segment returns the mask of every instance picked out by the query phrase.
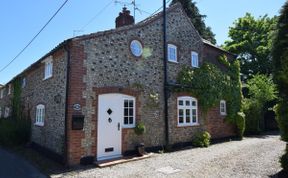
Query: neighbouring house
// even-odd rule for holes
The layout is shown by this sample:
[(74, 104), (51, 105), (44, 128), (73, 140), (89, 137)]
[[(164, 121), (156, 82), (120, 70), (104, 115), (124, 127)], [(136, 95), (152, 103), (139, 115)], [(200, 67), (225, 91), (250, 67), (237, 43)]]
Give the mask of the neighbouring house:
[(5, 86), (3, 85), (0, 86), (0, 118), (8, 118), (11, 114), (11, 103), (12, 89), (12, 85), (11, 83), (7, 83)]
[[(236, 135), (236, 127), (224, 121), (226, 113), (226, 100), (219, 101), (219, 106), (209, 110), (205, 123), (196, 97), (188, 93), (170, 92), (168, 100), (168, 131), (165, 127), (164, 114), (164, 85), (162, 23), (162, 13), (158, 13), (141, 22), (134, 24), (134, 20), (125, 7), (116, 20), (117, 28), (115, 29), (72, 38), (63, 42), (13, 79), (1, 89), (0, 109), (3, 111), (11, 107), (10, 98), (13, 93), (12, 81), (16, 79), (21, 80), (21, 98), (24, 112), (32, 118), (32, 128), (31, 141), (39, 148), (47, 151), (71, 165), (79, 164), (82, 157), (93, 156), (97, 160), (103, 160), (118, 157), (126, 154), (135, 149), (136, 145), (143, 141), (147, 148), (161, 148), (166, 142), (164, 133), (168, 133), (168, 140), (171, 145), (190, 143), (194, 134), (199, 131), (208, 130), (214, 138), (230, 137)], [(167, 9), (167, 20), (168, 82), (175, 83), (177, 75), (183, 66), (189, 66), (197, 69), (206, 60), (223, 68), (217, 59), (220, 55), (225, 54), (231, 61), (236, 57), (202, 39), (185, 13), (180, 4), (176, 4)], [(134, 132), (134, 126), (140, 122), (144, 122), (147, 132), (141, 136), (137, 136)]]

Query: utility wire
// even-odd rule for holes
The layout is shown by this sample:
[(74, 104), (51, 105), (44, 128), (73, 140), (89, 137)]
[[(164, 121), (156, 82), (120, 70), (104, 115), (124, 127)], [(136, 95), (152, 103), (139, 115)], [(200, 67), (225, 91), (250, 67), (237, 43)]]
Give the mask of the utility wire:
[(142, 13), (142, 12), (149, 15), (152, 15), (152, 13), (148, 12), (138, 8), (136, 8), (134, 9), (140, 12), (141, 15)]
[[(160, 7), (160, 8), (153, 12), (151, 16), (155, 15), (155, 14), (163, 8), (163, 6)], [(168, 4), (171, 0), (169, 0), (165, 2)]]
[(87, 24), (82, 27), (79, 31), (82, 31), (90, 24), (102, 13), (115, 1), (113, 0), (111, 1), (104, 7), (92, 18), (90, 20)]
[(0, 73), (4, 71), (7, 67), (21, 55), (31, 44), (39, 35), (46, 27), (59, 12), (65, 5), (68, 1), (69, 0), (65, 0), (65, 1), (58, 9), (48, 21), (40, 30), (29, 42), (14, 58), (5, 66), (0, 70)]

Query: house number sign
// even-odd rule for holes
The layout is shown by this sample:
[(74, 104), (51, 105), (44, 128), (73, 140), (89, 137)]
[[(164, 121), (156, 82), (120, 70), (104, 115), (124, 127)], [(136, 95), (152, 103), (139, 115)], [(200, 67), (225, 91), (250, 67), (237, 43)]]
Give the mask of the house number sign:
[(81, 109), (81, 105), (79, 104), (73, 104), (73, 109), (76, 111), (80, 111)]

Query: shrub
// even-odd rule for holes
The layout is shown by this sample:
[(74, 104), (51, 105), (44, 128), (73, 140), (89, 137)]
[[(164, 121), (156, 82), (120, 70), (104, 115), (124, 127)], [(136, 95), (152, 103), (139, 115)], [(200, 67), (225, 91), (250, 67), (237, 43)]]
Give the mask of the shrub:
[(288, 157), (287, 148), (285, 154), (280, 157), (280, 161), (281, 165), (282, 168), (287, 171), (288, 169)]
[(243, 139), (243, 135), (245, 130), (245, 114), (242, 112), (238, 112), (237, 115), (236, 119), (236, 123), (238, 130), (238, 135), (241, 140)]
[(0, 124), (0, 145), (7, 146), (12, 146), (21, 145), (27, 143), (30, 139), (31, 127), (31, 123), (29, 119), (16, 119), (8, 118), (6, 119), (1, 119)]
[(192, 145), (198, 147), (208, 147), (210, 144), (211, 135), (206, 131), (202, 132), (200, 132), (196, 133), (196, 134), (192, 141)]
[(138, 123), (134, 129), (134, 131), (136, 135), (141, 135), (145, 133), (146, 131), (146, 129), (144, 123), (140, 122), (141, 123)]
[(263, 119), (263, 111), (262, 113), (263, 108), (259, 106), (259, 104), (255, 101), (249, 99), (245, 99), (244, 102), (243, 112), (245, 113), (246, 117), (246, 121), (245, 126), (246, 124), (245, 134), (259, 134), (261, 130), (260, 127), (260, 119)]
[(274, 108), (274, 110), (276, 114), (276, 118), (278, 125), (280, 129), (281, 135), (281, 139), (286, 142), (288, 142), (288, 110), (288, 102), (280, 101)]

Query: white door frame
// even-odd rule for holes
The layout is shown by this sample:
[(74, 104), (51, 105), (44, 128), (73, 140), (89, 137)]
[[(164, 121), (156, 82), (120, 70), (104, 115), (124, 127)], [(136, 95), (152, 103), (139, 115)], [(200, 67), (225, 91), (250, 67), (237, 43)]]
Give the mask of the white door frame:
[(123, 109), (123, 99), (122, 101), (123, 95), (121, 94), (113, 93), (111, 94), (103, 94), (98, 96), (98, 108), (97, 141), (97, 160), (103, 160), (116, 158), (122, 156), (122, 131)]

